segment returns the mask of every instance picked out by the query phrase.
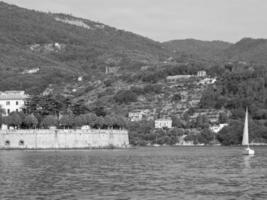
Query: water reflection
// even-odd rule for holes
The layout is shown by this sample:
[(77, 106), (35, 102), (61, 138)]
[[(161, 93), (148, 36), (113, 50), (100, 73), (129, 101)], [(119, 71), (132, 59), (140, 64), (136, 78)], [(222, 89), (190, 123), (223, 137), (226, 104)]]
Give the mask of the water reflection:
[(244, 161), (244, 168), (247, 169), (251, 169), (251, 164), (252, 158), (255, 156), (253, 155), (247, 155), (243, 157)]

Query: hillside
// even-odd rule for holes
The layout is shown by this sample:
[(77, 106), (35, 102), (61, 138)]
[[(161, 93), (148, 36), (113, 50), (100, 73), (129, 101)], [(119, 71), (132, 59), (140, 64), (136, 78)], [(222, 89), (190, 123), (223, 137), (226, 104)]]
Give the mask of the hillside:
[[(157, 63), (160, 59), (164, 59), (168, 54), (161, 44), (144, 37), (99, 23), (63, 14), (58, 14), (44, 13), (26, 9), (0, 2), (0, 52), (1, 56), (0, 63), (0, 68), (1, 72), (0, 79), (0, 90), (13, 89), (26, 89), (31, 93), (35, 93), (42, 92), (50, 83), (55, 84), (60, 84), (75, 80), (81, 75), (86, 76), (91, 79), (92, 74), (99, 77), (104, 73), (106, 65), (118, 66), (122, 69), (130, 69), (133, 67)], [(39, 72), (33, 74), (29, 73), (22, 73), (26, 70), (30, 70), (34, 68), (39, 68)]]
[(225, 58), (226, 58), (233, 61), (238, 61), (238, 60), (266, 65), (267, 63), (267, 40), (265, 39), (259, 39), (246, 38), (242, 39), (238, 42), (223, 51)]
[(175, 40), (164, 42), (163, 45), (170, 50), (175, 53), (182, 53), (186, 54), (191, 55), (197, 58), (204, 58), (208, 60), (213, 60), (220, 59), (222, 51), (230, 47), (231, 43), (220, 41), (204, 41), (192, 39), (187, 39), (183, 40)]

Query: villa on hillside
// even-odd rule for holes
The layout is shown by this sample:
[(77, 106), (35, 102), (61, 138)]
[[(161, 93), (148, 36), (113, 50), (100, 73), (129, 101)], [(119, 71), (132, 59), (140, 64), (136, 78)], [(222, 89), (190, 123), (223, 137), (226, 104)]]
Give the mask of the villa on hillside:
[(192, 77), (192, 75), (177, 75), (173, 76), (167, 76), (166, 80), (167, 80), (168, 83), (175, 83), (180, 80), (188, 79)]
[(214, 84), (216, 82), (216, 78), (205, 78), (201, 80), (198, 82), (198, 85), (205, 85)]
[(209, 128), (213, 133), (217, 133), (223, 129), (224, 127), (228, 126), (228, 123), (223, 123), (225, 124), (221, 124), (210, 126)]
[(200, 115), (205, 115), (208, 119), (211, 124), (215, 124), (219, 122), (219, 117), (220, 113), (226, 112), (224, 110), (208, 109), (196, 109), (194, 114), (191, 117), (190, 115), (190, 120), (194, 120)]
[(114, 66), (115, 67), (106, 66), (105, 70), (105, 74), (117, 74), (118, 70), (119, 72), (120, 67)]
[(207, 75), (206, 71), (202, 70), (200, 71), (198, 71), (197, 74), (198, 77), (205, 77)]
[(144, 117), (148, 116), (150, 111), (148, 110), (150, 109), (143, 109), (139, 110), (135, 110), (131, 112), (129, 112), (128, 116), (131, 122), (132, 121), (140, 121), (144, 119)]
[(167, 128), (172, 128), (172, 120), (169, 118), (164, 119), (166, 118), (161, 118), (163, 119), (159, 119), (155, 120), (155, 127), (156, 129)]
[(9, 115), (9, 113), (16, 112), (17, 112), (21, 111), (25, 104), (25, 100), (30, 96), (26, 95), (24, 91), (7, 91), (1, 92), (0, 90), (0, 106), (4, 111), (3, 115)]

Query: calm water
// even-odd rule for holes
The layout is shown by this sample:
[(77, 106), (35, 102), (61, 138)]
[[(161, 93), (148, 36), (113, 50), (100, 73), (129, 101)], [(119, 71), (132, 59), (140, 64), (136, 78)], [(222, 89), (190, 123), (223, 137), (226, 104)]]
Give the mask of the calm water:
[(267, 147), (257, 147), (255, 157), (241, 156), (241, 148), (234, 147), (160, 147), (158, 148), (143, 148), (124, 150), (101, 150), (67, 151), (0, 151), (0, 199), (20, 199), (24, 200), (39, 199), (46, 199), (50, 200), (63, 199), (69, 200), (120, 199), (152, 200), (161, 199), (217, 199), (267, 199)]

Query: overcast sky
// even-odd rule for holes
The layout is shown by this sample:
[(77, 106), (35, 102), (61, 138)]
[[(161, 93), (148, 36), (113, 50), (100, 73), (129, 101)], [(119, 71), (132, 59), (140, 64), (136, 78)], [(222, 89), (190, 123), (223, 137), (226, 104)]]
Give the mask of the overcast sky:
[(222, 40), (235, 42), (244, 37), (267, 38), (267, 0), (4, 0), (5, 2), (18, 5), (22, 7), (44, 11), (56, 12), (60, 12), (101, 22), (108, 25), (121, 29), (137, 33), (158, 41), (164, 41), (176, 39), (194, 38), (204, 40)]

